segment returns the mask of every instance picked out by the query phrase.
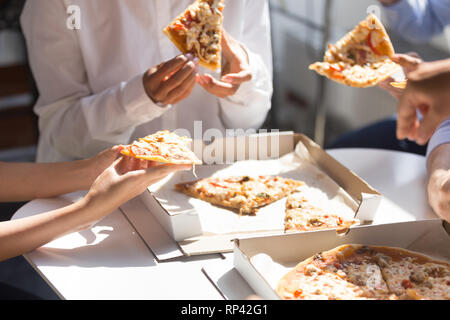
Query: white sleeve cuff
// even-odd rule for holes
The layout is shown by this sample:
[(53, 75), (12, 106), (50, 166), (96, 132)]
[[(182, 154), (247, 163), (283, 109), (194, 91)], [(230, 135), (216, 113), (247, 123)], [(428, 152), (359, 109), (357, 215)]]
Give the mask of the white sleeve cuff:
[(123, 84), (121, 89), (123, 93), (122, 100), (122, 105), (127, 116), (136, 126), (147, 122), (160, 116), (168, 110), (171, 107), (154, 103), (147, 95), (144, 88), (142, 75), (139, 75), (131, 80)]
[(430, 140), (427, 149), (427, 159), (433, 151), (441, 145), (444, 144), (450, 143), (450, 118), (449, 118), (443, 122), (436, 131)]

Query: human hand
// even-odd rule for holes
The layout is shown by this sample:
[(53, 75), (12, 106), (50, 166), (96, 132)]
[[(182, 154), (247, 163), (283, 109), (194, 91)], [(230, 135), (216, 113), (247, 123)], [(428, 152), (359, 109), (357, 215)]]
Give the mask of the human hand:
[(379, 2), (386, 6), (390, 6), (395, 4), (401, 0), (379, 0)]
[(217, 80), (210, 75), (209, 74), (197, 75), (196, 80), (199, 85), (212, 94), (224, 99), (229, 96), (233, 96), (238, 90), (242, 83), (250, 81), (252, 78), (252, 74), (249, 65), (249, 59), (247, 53), (240, 43), (234, 39), (224, 30), (222, 37), (222, 70), (221, 79)]
[(429, 174), (428, 189), (428, 197), (429, 203), (436, 213), (441, 218), (450, 222), (450, 161), (449, 163), (450, 155), (450, 143), (444, 143), (433, 150), (428, 157), (427, 166)]
[(144, 74), (143, 79), (144, 88), (147, 95), (156, 103), (161, 103), (165, 105), (172, 104), (176, 104), (185, 99), (190, 95), (195, 85), (195, 78), (198, 71), (198, 58), (194, 58), (192, 54), (188, 54), (184, 55), (180, 55), (166, 62), (164, 62), (150, 69)]
[(96, 222), (117, 208), (124, 203), (132, 199), (145, 191), (147, 187), (161, 180), (171, 173), (178, 171), (191, 169), (191, 165), (162, 165), (156, 162), (141, 160), (129, 157), (120, 157), (97, 178), (90, 189), (84, 200), (87, 206), (92, 208), (90, 216), (90, 223)]
[[(415, 140), (419, 145), (425, 145), (434, 133), (438, 126), (446, 119), (450, 117), (450, 86), (450, 59), (432, 62), (422, 63), (413, 71), (408, 73), (408, 84), (399, 101), (398, 110), (397, 138), (401, 140), (407, 138), (411, 140)], [(422, 113), (423, 119), (419, 121), (417, 112)]]
[[(410, 52), (405, 54), (397, 54), (391, 57), (391, 59), (402, 67), (406, 77), (411, 72), (417, 69), (418, 67), (423, 61), (420, 56), (420, 55), (414, 52)], [(399, 100), (405, 89), (396, 88), (391, 85), (391, 83), (396, 81), (391, 77), (381, 82), (378, 86), (382, 89), (386, 90), (390, 94), (396, 99)]]

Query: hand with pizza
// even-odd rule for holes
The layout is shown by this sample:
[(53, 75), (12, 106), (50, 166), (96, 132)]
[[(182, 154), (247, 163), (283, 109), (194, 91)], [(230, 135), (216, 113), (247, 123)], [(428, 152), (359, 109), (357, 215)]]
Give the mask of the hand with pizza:
[(248, 55), (242, 45), (223, 29), (223, 20), (224, 0), (197, 0), (191, 5), (170, 24), (163, 31), (181, 52), (185, 54), (190, 53), (197, 57), (201, 65), (213, 71), (221, 67), (221, 78), (218, 80), (208, 74), (200, 75), (196, 75), (196, 82), (209, 92), (221, 98), (225, 98), (234, 95), (237, 91), (242, 83), (250, 81), (252, 77), (249, 67)]
[[(409, 73), (417, 69), (423, 61), (417, 52), (411, 52), (404, 54), (396, 54), (391, 57), (391, 60), (400, 65), (403, 69), (406, 79), (407, 79)], [(396, 99), (399, 100), (405, 89), (407, 84), (407, 80), (399, 81), (394, 80), (393, 78), (389, 77), (389, 78), (379, 83), (378, 86), (382, 89), (386, 90), (390, 94)]]
[(50, 163), (0, 163), (0, 202), (26, 201), (38, 198), (48, 198), (81, 190), (89, 190), (88, 194), (83, 198), (67, 206), (28, 217), (0, 223), (0, 261), (14, 257), (31, 251), (57, 238), (69, 233), (81, 231), (91, 226), (108, 215), (124, 203), (142, 193), (150, 185), (157, 182), (175, 171), (191, 169), (191, 165), (164, 165), (148, 168), (148, 162), (129, 157), (122, 157), (119, 152), (120, 148), (115, 147), (103, 152), (91, 159), (70, 162)]
[(233, 37), (223, 29), (222, 44), (223, 49), (222, 54), (223, 60), (220, 81), (208, 74), (201, 75), (197, 75), (197, 83), (210, 93), (219, 97), (220, 98), (226, 98), (235, 94), (243, 83), (250, 81), (252, 78), (252, 74), (249, 65), (249, 60), (247, 52), (241, 44), (233, 38)]
[(191, 54), (187, 54), (185, 55), (180, 55), (168, 61), (162, 63), (148, 70), (143, 77), (143, 83), (146, 94), (153, 102), (165, 105), (171, 105), (176, 104), (190, 96), (191, 93), (195, 85), (195, 78), (198, 71), (198, 59)]
[[(437, 61), (422, 63), (413, 71), (408, 74), (408, 82), (399, 102), (398, 109), (398, 115), (397, 136), (399, 140), (407, 138), (411, 140), (415, 140), (418, 144), (425, 145), (429, 140), (441, 123), (450, 117), (450, 94), (448, 89), (450, 86), (450, 59)], [(423, 117), (419, 122), (418, 115), (418, 110)]]
[(395, 52), (389, 37), (383, 25), (375, 15), (371, 14), (363, 21), (334, 45), (329, 44), (329, 47), (325, 54), (324, 61), (312, 64), (309, 68), (330, 79), (349, 86), (363, 88), (374, 86), (387, 79), (401, 68), (391, 58)]

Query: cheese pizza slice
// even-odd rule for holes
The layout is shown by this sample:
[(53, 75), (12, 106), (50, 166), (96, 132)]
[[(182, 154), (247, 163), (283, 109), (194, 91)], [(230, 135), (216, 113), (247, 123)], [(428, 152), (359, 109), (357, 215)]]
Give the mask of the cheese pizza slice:
[(169, 164), (202, 164), (202, 163), (191, 150), (188, 145), (192, 140), (186, 137), (180, 137), (174, 133), (167, 131), (160, 131), (152, 135), (140, 139), (127, 146), (123, 146), (121, 153), (123, 155), (139, 159), (164, 163)]
[(401, 89), (405, 89), (407, 85), (408, 81), (406, 80), (398, 82), (391, 82), (390, 85), (395, 88)]
[(282, 277), (278, 284), (276, 291), (282, 299), (331, 299), (348, 300), (359, 299), (382, 300), (424, 299), (431, 300), (450, 300), (450, 264), (445, 261), (436, 260), (419, 253), (395, 247), (371, 246), (356, 244), (348, 244), (324, 252), (318, 253), (300, 263), (292, 270)]
[(241, 176), (218, 178), (213, 177), (199, 180), (194, 182), (182, 183), (175, 186), (176, 189), (192, 197), (197, 198), (215, 205), (236, 210), (242, 215), (254, 215), (262, 207), (270, 204), (285, 197), (294, 190), (303, 185), (303, 182), (276, 176), (261, 176), (257, 177)]
[(313, 205), (303, 196), (301, 192), (293, 192), (288, 196), (286, 204), (285, 220), (284, 223), (286, 232), (304, 231), (308, 231), (328, 229), (345, 229), (357, 224), (359, 224), (359, 220), (355, 219), (349, 219), (337, 214), (327, 212), (321, 208)]
[(329, 44), (329, 47), (325, 54), (324, 61), (312, 64), (309, 68), (330, 79), (349, 86), (362, 88), (374, 86), (387, 79), (399, 70), (400, 66), (392, 61), (390, 58), (395, 52), (390, 39), (383, 25), (375, 15), (371, 14), (363, 21), (334, 45)]
[(183, 54), (191, 53), (198, 57), (201, 65), (209, 69), (214, 70), (221, 67), (221, 46), (224, 0), (197, 0), (191, 5), (171, 23), (163, 30), (164, 34), (168, 37)]

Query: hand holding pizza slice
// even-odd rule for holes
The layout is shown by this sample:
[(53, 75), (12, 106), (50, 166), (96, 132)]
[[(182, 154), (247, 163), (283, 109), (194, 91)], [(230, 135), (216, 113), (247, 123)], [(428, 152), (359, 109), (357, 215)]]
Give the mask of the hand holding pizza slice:
[(197, 0), (191, 5), (171, 23), (166, 27), (163, 31), (183, 54), (191, 53), (198, 57), (201, 65), (211, 70), (215, 70), (221, 67), (221, 46), (223, 18), (224, 0)]
[(192, 140), (186, 137), (180, 137), (174, 133), (167, 131), (161, 131), (138, 140), (127, 146), (122, 146), (121, 154), (130, 157), (142, 160), (152, 161), (166, 164), (185, 165), (191, 165), (202, 164), (202, 161), (198, 159), (188, 146), (188, 144)]
[(395, 53), (393, 46), (387, 33), (383, 25), (375, 15), (371, 14), (363, 21), (334, 45), (329, 44), (329, 48), (325, 54), (324, 61), (312, 64), (309, 68), (337, 82), (350, 86), (363, 88), (374, 86), (387, 79), (401, 68), (399, 65), (390, 59)]

